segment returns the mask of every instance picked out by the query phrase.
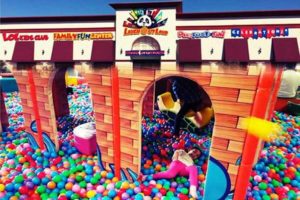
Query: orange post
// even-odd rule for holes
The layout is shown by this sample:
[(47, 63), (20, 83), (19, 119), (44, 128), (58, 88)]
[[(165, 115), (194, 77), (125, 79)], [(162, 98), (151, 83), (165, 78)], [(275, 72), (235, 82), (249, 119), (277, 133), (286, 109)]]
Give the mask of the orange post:
[[(255, 157), (259, 141), (259, 138), (256, 137), (249, 134), (247, 134), (245, 145), (243, 151), (242, 159), (236, 183), (236, 187), (234, 195), (234, 200), (238, 200), (245, 199), (248, 185), (252, 170), (253, 164)], [(273, 87), (275, 72), (275, 70), (270, 64), (263, 69), (259, 80), (257, 92), (252, 110), (251, 115), (252, 116), (264, 119), (269, 116), (266, 116), (268, 110), (270, 95), (272, 91)]]
[(271, 104), (269, 110), (269, 114), (268, 119), (270, 119), (274, 110), (276, 104), (278, 92), (280, 88), (281, 83), (281, 79), (283, 71), (283, 67), (277, 69), (277, 72), (278, 70), (277, 76), (274, 87), (274, 89), (272, 97)]
[(28, 69), (28, 81), (30, 89), (31, 98), (33, 106), (36, 123), (37, 127), (38, 137), (38, 142), (39, 146), (43, 151), (45, 147), (44, 146), (42, 135), (42, 130), (40, 116), (38, 108), (38, 105), (36, 91), (35, 83), (34, 82), (32, 69)]
[(113, 135), (114, 143), (113, 141), (114, 158), (115, 172), (115, 176), (119, 179), (121, 178), (120, 173), (121, 160), (120, 141), (120, 109), (119, 90), (119, 83), (118, 70), (114, 65), (111, 69), (112, 85), (112, 108), (113, 114), (112, 112), (113, 124)]

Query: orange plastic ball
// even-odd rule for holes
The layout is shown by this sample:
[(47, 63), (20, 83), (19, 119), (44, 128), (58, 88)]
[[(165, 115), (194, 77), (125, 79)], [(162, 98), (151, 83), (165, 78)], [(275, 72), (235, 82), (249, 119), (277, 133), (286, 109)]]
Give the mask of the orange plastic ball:
[(56, 187), (56, 183), (52, 181), (51, 181), (47, 183), (47, 187), (50, 189), (55, 189)]
[(65, 189), (68, 190), (72, 190), (73, 184), (74, 183), (68, 182), (69, 183), (65, 184)]

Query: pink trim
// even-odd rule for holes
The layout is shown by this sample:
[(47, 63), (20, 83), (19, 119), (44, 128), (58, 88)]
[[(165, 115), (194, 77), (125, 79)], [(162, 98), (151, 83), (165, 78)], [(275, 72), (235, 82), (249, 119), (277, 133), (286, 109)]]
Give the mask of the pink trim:
[(17, 41), (15, 44), (14, 53), (13, 51), (12, 61), (17, 62), (33, 62), (34, 60), (34, 42), (32, 41)]
[(300, 60), (300, 56), (299, 49), (298, 45), (297, 38), (273, 38), (272, 41), (272, 47), (274, 59), (277, 62), (299, 62)]
[(300, 10), (266, 10), (264, 11), (245, 11), (225, 12), (214, 12), (194, 13), (177, 13), (176, 17), (178, 18), (176, 19), (190, 19), (209, 18), (240, 18), (259, 17), (276, 17), (299, 16), (300, 14)]
[(68, 62), (73, 61), (73, 41), (55, 41), (53, 47), (53, 49), (51, 59), (52, 62)]
[(117, 10), (120, 9), (124, 9), (141, 8), (165, 8), (176, 7), (176, 11), (177, 13), (181, 13), (182, 11), (182, 1), (170, 1), (168, 2), (138, 2), (120, 3), (113, 3), (109, 4), (111, 7)]
[(93, 21), (115, 21), (116, 18), (115, 15), (91, 15), (89, 16), (42, 16), (22, 17), (8, 17), (0, 18), (0, 20), (2, 24), (10, 23), (14, 23), (37, 22), (55, 22), (70, 21), (74, 22), (76, 21), (81, 22), (86, 21), (88, 22)]
[(93, 44), (91, 58), (90, 60), (94, 62), (114, 62), (115, 58), (115, 45), (114, 41), (110, 40), (96, 40), (98, 41), (93, 41)]
[(51, 32), (49, 33), (56, 32), (91, 32), (104, 31), (108, 31), (115, 32), (115, 27), (104, 27), (102, 28), (68, 28), (54, 29), (56, 28), (50, 29), (4, 29), (0, 30), (1, 33), (26, 33), (31, 32), (29, 33), (41, 32), (46, 33)]
[(226, 25), (220, 26), (216, 25), (206, 26), (178, 26), (177, 25), (176, 30), (223, 30), (235, 28), (254, 28), (252, 27), (259, 28), (273, 28), (282, 26), (290, 28), (300, 28), (300, 24), (291, 24), (273, 25), (268, 24), (260, 25), (262, 24), (257, 25), (256, 24), (252, 25)]
[(224, 60), (227, 62), (249, 62), (249, 55), (248, 44), (247, 39), (225, 39), (224, 42), (224, 50), (223, 48)]

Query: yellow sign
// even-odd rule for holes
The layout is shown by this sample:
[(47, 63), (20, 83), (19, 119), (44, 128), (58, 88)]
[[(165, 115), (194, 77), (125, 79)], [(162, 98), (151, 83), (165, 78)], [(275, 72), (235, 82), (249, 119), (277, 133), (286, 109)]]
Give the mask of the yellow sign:
[(125, 28), (124, 31), (124, 36), (135, 35), (160, 35), (164, 36), (168, 35), (168, 31), (166, 30), (162, 30), (158, 28), (150, 29), (146, 27), (144, 27), (139, 29), (133, 28)]
[(65, 32), (62, 32), (58, 33), (54, 33), (54, 40), (64, 41), (83, 40), (92, 40), (109, 39), (113, 39), (113, 33), (109, 32), (104, 32), (86, 33), (79, 33)]

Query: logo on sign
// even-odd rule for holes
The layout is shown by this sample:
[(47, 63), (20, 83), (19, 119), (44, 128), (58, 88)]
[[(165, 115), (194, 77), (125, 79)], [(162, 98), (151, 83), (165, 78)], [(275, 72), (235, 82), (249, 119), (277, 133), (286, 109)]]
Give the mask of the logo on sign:
[(161, 50), (132, 50), (128, 51), (125, 51), (125, 55), (128, 56), (161, 56), (165, 55), (165, 52)]
[(225, 31), (210, 31), (194, 32), (190, 32), (192, 33), (180, 31), (177, 34), (178, 38), (189, 39), (193, 39), (206, 38), (210, 37), (215, 38), (224, 38), (225, 34)]
[(231, 36), (234, 37), (253, 38), (253, 39), (262, 38), (269, 38), (283, 36), (288, 36), (289, 34), (289, 29), (287, 28), (278, 27), (276, 28), (261, 28), (243, 29), (237, 28), (231, 29)]
[(54, 40), (58, 40), (63, 41), (67, 40), (71, 41), (76, 40), (92, 40), (107, 39), (111, 39), (113, 38), (113, 34), (111, 32), (107, 32), (91, 33), (79, 33), (65, 32), (63, 33), (54, 33)]
[(48, 40), (49, 38), (50, 37), (46, 34), (27, 34), (11, 33), (12, 34), (3, 33), (3, 40), (6, 41), (31, 41), (40, 40), (38, 41), (43, 40)]
[(164, 26), (167, 22), (168, 18), (163, 18), (163, 12), (159, 9), (135, 9), (130, 12), (130, 16), (127, 20), (123, 22), (123, 27), (125, 27), (124, 32), (124, 36), (133, 35), (165, 35), (169, 34), (167, 30), (161, 30), (158, 28)]

